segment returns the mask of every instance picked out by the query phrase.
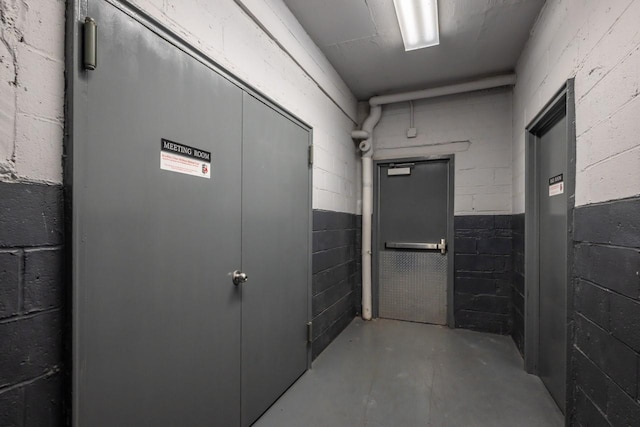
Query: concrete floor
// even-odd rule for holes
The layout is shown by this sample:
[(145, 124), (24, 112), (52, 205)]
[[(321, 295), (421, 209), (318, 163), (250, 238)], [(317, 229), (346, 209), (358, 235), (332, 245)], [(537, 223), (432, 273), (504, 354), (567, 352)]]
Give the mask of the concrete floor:
[(438, 326), (388, 320), (377, 320), (366, 323), (357, 318), (315, 361), (311, 370), (304, 374), (254, 425), (258, 427), (310, 427), (314, 426), (349, 427), (355, 426), (386, 427), (438, 426), (563, 426), (563, 416), (539, 379), (524, 372), (522, 360), (510, 338), (506, 337)]

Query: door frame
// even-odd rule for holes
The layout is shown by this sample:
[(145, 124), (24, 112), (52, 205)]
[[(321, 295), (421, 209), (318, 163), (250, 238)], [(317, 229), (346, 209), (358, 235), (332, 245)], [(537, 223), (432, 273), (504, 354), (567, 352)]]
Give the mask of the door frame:
[(567, 228), (566, 232), (567, 250), (567, 278), (566, 313), (567, 317), (566, 334), (566, 414), (570, 413), (573, 391), (570, 385), (571, 360), (570, 355), (574, 321), (573, 310), (573, 239), (574, 235), (573, 216), (575, 205), (576, 157), (575, 98), (575, 83), (573, 78), (568, 80), (525, 128), (525, 287), (526, 291), (525, 302), (525, 368), (527, 372), (538, 375), (539, 371), (539, 344), (540, 333), (539, 329), (540, 313), (539, 252), (539, 206), (538, 169), (539, 163), (537, 157), (540, 134), (552, 126), (564, 116), (567, 120), (567, 157), (565, 189), (567, 193)]
[[(68, 374), (65, 381), (65, 400), (70, 405), (69, 414), (73, 425), (78, 425), (78, 394), (74, 391), (79, 389), (80, 367), (76, 361), (80, 350), (78, 342), (80, 326), (77, 322), (78, 302), (76, 298), (79, 279), (78, 268), (72, 263), (78, 254), (80, 237), (78, 231), (79, 212), (73, 200), (80, 191), (81, 184), (74, 186), (74, 171), (84, 170), (82, 157), (74, 154), (74, 142), (87, 142), (89, 130), (86, 113), (89, 101), (88, 90), (88, 77), (91, 72), (83, 69), (83, 30), (84, 18), (88, 16), (89, 2), (94, 1), (102, 1), (112, 6), (152, 32), (158, 37), (196, 60), (247, 93), (309, 132), (308, 148), (313, 146), (313, 127), (296, 116), (267, 95), (231, 73), (187, 40), (128, 0), (72, 0), (66, 2), (65, 45), (65, 117), (63, 169), (65, 248), (64, 275), (70, 285), (65, 298), (69, 305), (64, 334), (65, 345), (69, 350), (65, 357)], [(309, 189), (308, 206), (309, 223), (308, 236), (307, 317), (308, 322), (312, 322), (312, 276), (313, 220), (312, 216), (313, 166), (308, 166), (308, 185)], [(307, 369), (311, 369), (312, 355), (311, 343), (307, 343)], [(99, 58), (96, 67), (100, 67)]]
[(372, 237), (372, 318), (379, 318), (379, 291), (378, 256), (379, 250), (377, 238), (379, 233), (379, 205), (380, 201), (379, 192), (379, 176), (380, 166), (397, 163), (440, 161), (445, 160), (448, 165), (448, 202), (447, 209), (448, 213), (447, 220), (447, 250), (450, 255), (448, 258), (447, 275), (447, 326), (451, 328), (455, 328), (454, 309), (454, 204), (455, 181), (455, 155), (441, 155), (413, 157), (374, 160), (373, 195), (374, 199), (373, 210)]

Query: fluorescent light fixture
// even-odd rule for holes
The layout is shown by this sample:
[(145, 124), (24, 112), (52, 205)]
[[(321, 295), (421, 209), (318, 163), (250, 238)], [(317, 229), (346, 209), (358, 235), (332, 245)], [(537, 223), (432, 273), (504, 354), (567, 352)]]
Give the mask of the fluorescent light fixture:
[(437, 10), (437, 0), (393, 0), (403, 39), (405, 51), (414, 50), (434, 46), (439, 44), (438, 15)]

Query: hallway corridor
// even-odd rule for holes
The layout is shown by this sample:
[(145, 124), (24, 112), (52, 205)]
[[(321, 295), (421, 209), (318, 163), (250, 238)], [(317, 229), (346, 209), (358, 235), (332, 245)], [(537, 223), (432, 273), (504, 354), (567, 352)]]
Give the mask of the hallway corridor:
[(438, 326), (388, 320), (376, 320), (366, 323), (357, 317), (334, 342), (315, 361), (311, 370), (301, 377), (256, 423), (256, 427), (313, 426), (352, 427), (477, 426), (563, 426), (563, 417), (538, 377), (529, 375), (523, 370), (522, 361), (511, 338)]
[(0, 0), (0, 427), (483, 427), (640, 427), (640, 0)]

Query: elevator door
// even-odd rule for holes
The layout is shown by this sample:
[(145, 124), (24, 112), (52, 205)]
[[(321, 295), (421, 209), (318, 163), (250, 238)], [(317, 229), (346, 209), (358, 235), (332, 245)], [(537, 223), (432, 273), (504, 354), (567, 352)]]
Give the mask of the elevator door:
[(566, 308), (567, 272), (567, 193), (564, 189), (564, 184), (567, 177), (567, 121), (565, 116), (538, 139), (538, 148), (539, 228), (539, 281), (540, 285), (539, 366), (539, 375), (562, 411), (565, 407), (566, 369), (566, 327), (567, 323)]
[[(98, 66), (93, 72), (80, 71), (74, 88), (85, 100), (74, 105), (74, 139), (71, 147), (73, 210), (73, 398), (74, 426), (248, 426), (307, 369), (306, 325), (308, 313), (308, 290), (310, 198), (307, 153), (309, 132), (274, 109), (254, 99), (238, 86), (176, 47), (109, 2), (89, 0), (87, 13), (98, 22)], [(233, 270), (241, 270), (249, 276), (247, 283), (233, 284)]]
[(379, 317), (445, 325), (447, 321), (447, 294), (449, 253), (447, 247), (449, 212), (449, 160), (435, 160), (408, 163), (382, 164), (378, 166), (378, 234), (377, 238), (378, 258)]

